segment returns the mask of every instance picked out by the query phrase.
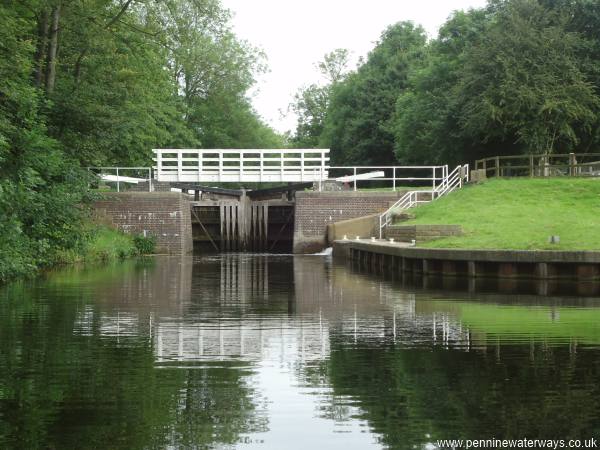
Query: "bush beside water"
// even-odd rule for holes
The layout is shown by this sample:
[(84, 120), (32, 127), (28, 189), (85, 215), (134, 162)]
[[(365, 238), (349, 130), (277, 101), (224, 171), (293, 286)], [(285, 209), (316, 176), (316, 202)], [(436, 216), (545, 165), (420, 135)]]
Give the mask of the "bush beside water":
[(38, 263), (26, 258), (15, 249), (14, 253), (8, 258), (0, 257), (0, 283), (17, 277), (35, 275), (40, 268), (84, 262), (98, 263), (112, 261), (142, 255), (152, 254), (155, 250), (156, 240), (152, 237), (145, 237), (141, 235), (131, 235), (103, 225), (89, 225), (82, 232), (79, 242), (70, 248), (56, 250), (49, 260)]
[(140, 255), (145, 255), (154, 253), (156, 244), (156, 240), (154, 237), (150, 237), (141, 235), (135, 235), (133, 238), (133, 242), (137, 250)]

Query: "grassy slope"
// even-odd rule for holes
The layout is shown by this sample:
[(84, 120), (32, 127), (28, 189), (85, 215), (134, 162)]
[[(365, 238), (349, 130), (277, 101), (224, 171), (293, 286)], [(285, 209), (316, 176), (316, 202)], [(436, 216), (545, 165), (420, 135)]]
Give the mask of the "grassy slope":
[[(523, 249), (600, 250), (600, 179), (559, 178), (555, 179), (495, 179), (479, 185), (468, 186), (434, 202), (414, 209), (415, 219), (402, 224), (458, 224), (463, 226), (464, 236), (437, 240), (421, 245), (426, 247), (449, 248)], [(560, 235), (560, 244), (548, 244), (549, 235)]]
[(135, 245), (133, 236), (129, 235), (108, 227), (92, 225), (94, 228), (91, 233), (89, 241), (86, 241), (81, 249), (68, 251), (57, 254), (56, 264), (70, 264), (80, 262), (96, 262), (116, 260), (134, 256), (139, 254), (138, 250)]
[(95, 234), (93, 238), (86, 248), (84, 256), (84, 260), (105, 260), (120, 259), (136, 255), (138, 252), (134, 243), (133, 236), (121, 232), (107, 227), (101, 227)]

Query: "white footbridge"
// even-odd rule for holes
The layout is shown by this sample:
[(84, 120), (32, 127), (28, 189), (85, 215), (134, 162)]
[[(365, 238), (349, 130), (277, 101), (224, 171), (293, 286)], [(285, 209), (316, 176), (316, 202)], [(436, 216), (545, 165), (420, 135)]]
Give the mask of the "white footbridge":
[(312, 182), (328, 179), (329, 149), (154, 149), (155, 175), (157, 181), (174, 182), (192, 182), (199, 183), (214, 182), (218, 183), (227, 182), (257, 183), (268, 182)]

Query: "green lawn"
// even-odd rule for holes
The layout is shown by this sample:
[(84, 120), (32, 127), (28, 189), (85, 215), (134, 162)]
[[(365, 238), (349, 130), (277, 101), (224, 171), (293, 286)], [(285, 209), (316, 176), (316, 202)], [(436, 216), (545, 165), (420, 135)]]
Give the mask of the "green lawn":
[[(558, 178), (542, 179), (494, 179), (481, 184), (468, 186), (436, 201), (411, 210), (416, 218), (401, 224), (461, 224), (466, 235), (460, 237), (446, 238), (424, 243), (419, 246), (442, 248), (526, 249), (600, 250), (600, 179)], [(560, 244), (548, 244), (549, 235), (560, 235)]]

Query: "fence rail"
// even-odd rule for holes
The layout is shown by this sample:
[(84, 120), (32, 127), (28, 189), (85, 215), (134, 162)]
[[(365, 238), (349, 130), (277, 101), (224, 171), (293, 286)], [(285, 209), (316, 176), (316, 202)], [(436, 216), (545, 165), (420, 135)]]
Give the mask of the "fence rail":
[(568, 154), (548, 154), (550, 155), (537, 154), (501, 156), (492, 157), (478, 160), (475, 163), (475, 169), (484, 173), (486, 177), (507, 177), (522, 176), (537, 177), (560, 176), (600, 176), (600, 153), (570, 153)]

